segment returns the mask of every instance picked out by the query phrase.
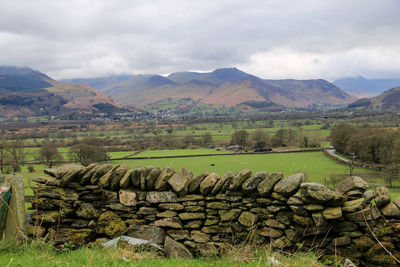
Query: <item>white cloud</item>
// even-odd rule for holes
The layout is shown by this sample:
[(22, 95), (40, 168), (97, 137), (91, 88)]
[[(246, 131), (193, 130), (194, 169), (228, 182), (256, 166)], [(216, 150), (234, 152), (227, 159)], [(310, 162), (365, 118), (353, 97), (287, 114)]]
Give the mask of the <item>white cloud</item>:
[(278, 79), (292, 78), (299, 79), (309, 79), (323, 77), (331, 80), (346, 76), (363, 76), (371, 78), (387, 78), (400, 76), (400, 50), (397, 48), (379, 48), (358, 48), (341, 51), (335, 51), (331, 53), (315, 53), (296, 51), (288, 49), (278, 49), (266, 52), (258, 53), (251, 56), (249, 62), (238, 66), (240, 68), (252, 74), (267, 78)]
[(323, 0), (282, 1), (264, 0), (210, 0), (196, 1), (174, 0), (138, 0), (134, 1), (114, 0), (80, 0), (62, 1), (40, 0), (1, 0), (0, 5), (0, 65), (20, 65), (34, 67), (57, 78), (86, 77), (123, 73), (165, 73), (184, 70), (210, 70), (220, 67), (240, 66), (253, 73), (266, 78), (283, 77), (331, 78), (359, 73), (368, 77), (383, 76), (399, 77), (398, 50), (400, 26), (398, 19), (400, 1), (394, 0)]

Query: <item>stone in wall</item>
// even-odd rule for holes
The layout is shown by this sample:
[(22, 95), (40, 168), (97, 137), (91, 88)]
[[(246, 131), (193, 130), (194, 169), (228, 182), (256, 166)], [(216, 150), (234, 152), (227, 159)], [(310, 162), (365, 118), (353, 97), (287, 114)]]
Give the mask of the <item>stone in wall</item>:
[[(348, 177), (338, 184), (334, 191), (320, 184), (306, 182), (303, 174), (299, 173), (285, 177), (280, 173), (261, 172), (254, 174), (249, 170), (243, 170), (234, 174), (229, 172), (221, 176), (215, 173), (204, 173), (195, 177), (188, 170), (175, 171), (170, 168), (138, 167), (132, 170), (125, 166), (93, 165), (86, 167), (63, 167), (58, 170), (45, 170), (51, 177), (40, 177), (33, 180), (38, 183), (33, 187), (37, 201), (33, 205), (32, 222), (36, 222), (40, 230), (40, 234), (53, 239), (59, 243), (69, 241), (80, 245), (101, 238), (112, 238), (124, 234), (153, 241), (164, 246), (166, 254), (170, 256), (183, 256), (214, 255), (225, 242), (237, 243), (246, 240), (248, 234), (256, 232), (261, 241), (277, 249), (296, 250), (320, 249), (330, 253), (383, 265), (390, 262), (388, 258), (382, 256), (380, 264), (376, 259), (384, 254), (376, 247), (377, 242), (371, 234), (370, 230), (391, 248), (400, 249), (400, 197), (391, 202), (390, 193), (386, 187), (378, 187), (374, 190), (368, 190), (368, 185), (361, 177)], [(56, 238), (55, 234), (58, 227), (62, 234)]]

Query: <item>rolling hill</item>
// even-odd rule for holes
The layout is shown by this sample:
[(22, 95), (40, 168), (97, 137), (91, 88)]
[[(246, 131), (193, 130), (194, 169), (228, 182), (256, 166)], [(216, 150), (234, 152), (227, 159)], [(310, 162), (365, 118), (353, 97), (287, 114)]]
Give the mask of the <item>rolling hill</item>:
[(88, 85), (82, 84), (67, 84), (59, 82), (40, 72), (29, 68), (22, 68), (5, 66), (0, 68), (0, 116), (4, 117), (23, 116), (48, 115), (57, 115), (75, 111), (82, 112), (95, 112), (100, 110), (94, 105), (101, 104), (108, 104), (118, 107), (122, 105), (104, 93), (99, 91)]
[(363, 108), (375, 110), (383, 110), (400, 111), (400, 87), (396, 87), (385, 91), (379, 95), (374, 97), (369, 98), (365, 98), (359, 99), (348, 106), (350, 108)]
[(357, 76), (359, 77), (345, 78), (336, 80), (332, 82), (333, 84), (349, 93), (359, 97), (369, 97), (376, 96), (380, 94), (386, 90), (400, 86), (400, 79), (366, 79), (361, 76)]
[(238, 68), (224, 68), (205, 73), (193, 72), (181, 72), (173, 73), (166, 77), (159, 75), (136, 75), (131, 78), (120, 83), (114, 84), (103, 90), (123, 104), (143, 108), (154, 103), (159, 103), (167, 99), (189, 99), (193, 102), (200, 105), (215, 105), (225, 107), (232, 107), (240, 105), (250, 106), (250, 111), (258, 106), (268, 106), (276, 108), (284, 106), (289, 107), (307, 107), (314, 104), (327, 105), (344, 105), (352, 102), (357, 99), (325, 80), (265, 80), (237, 69)]
[(68, 84), (86, 84), (90, 86), (95, 88), (100, 91), (104, 91), (104, 89), (114, 84), (120, 83), (129, 79), (132, 78), (132, 75), (114, 75), (105, 77), (89, 78), (84, 78), (70, 79), (66, 79), (60, 80), (60, 82)]

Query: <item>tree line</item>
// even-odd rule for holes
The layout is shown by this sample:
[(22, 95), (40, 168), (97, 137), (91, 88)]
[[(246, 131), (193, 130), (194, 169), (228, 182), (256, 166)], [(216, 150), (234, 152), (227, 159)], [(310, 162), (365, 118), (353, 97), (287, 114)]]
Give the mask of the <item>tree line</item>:
[(393, 164), (400, 164), (400, 135), (399, 131), (388, 128), (374, 126), (374, 127), (367, 126), (361, 127), (356, 127), (347, 123), (341, 123), (332, 128), (330, 138), (332, 146), (336, 149), (336, 151), (345, 155), (350, 156), (355, 155), (359, 161), (369, 163), (382, 164), (386, 165)]
[(347, 123), (342, 123), (332, 128), (330, 137), (331, 143), (337, 152), (341, 153), (346, 156), (355, 156), (357, 161), (375, 164), (381, 164), (385, 167), (382, 176), (387, 186), (392, 187), (395, 181), (398, 181), (400, 177), (400, 132), (391, 128), (378, 127), (376, 126), (372, 127), (367, 125), (363, 127), (356, 127)]
[(252, 147), (255, 149), (259, 148), (272, 147), (294, 147), (299, 148), (316, 147), (320, 147), (323, 140), (323, 136), (312, 136), (304, 132), (301, 128), (293, 129), (288, 128), (288, 129), (283, 128), (278, 130), (271, 136), (265, 131), (261, 129), (259, 129), (251, 133), (245, 130), (241, 130), (237, 131), (232, 134), (230, 143), (231, 145), (248, 146)]

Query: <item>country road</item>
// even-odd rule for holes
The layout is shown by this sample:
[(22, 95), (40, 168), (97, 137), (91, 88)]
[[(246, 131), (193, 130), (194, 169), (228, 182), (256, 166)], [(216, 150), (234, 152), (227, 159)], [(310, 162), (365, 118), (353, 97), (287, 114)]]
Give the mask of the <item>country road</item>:
[(335, 153), (336, 150), (334, 149), (330, 149), (326, 150), (327, 152), (328, 153), (333, 157), (337, 158), (347, 163), (348, 164), (349, 164), (349, 160), (336, 154)]

